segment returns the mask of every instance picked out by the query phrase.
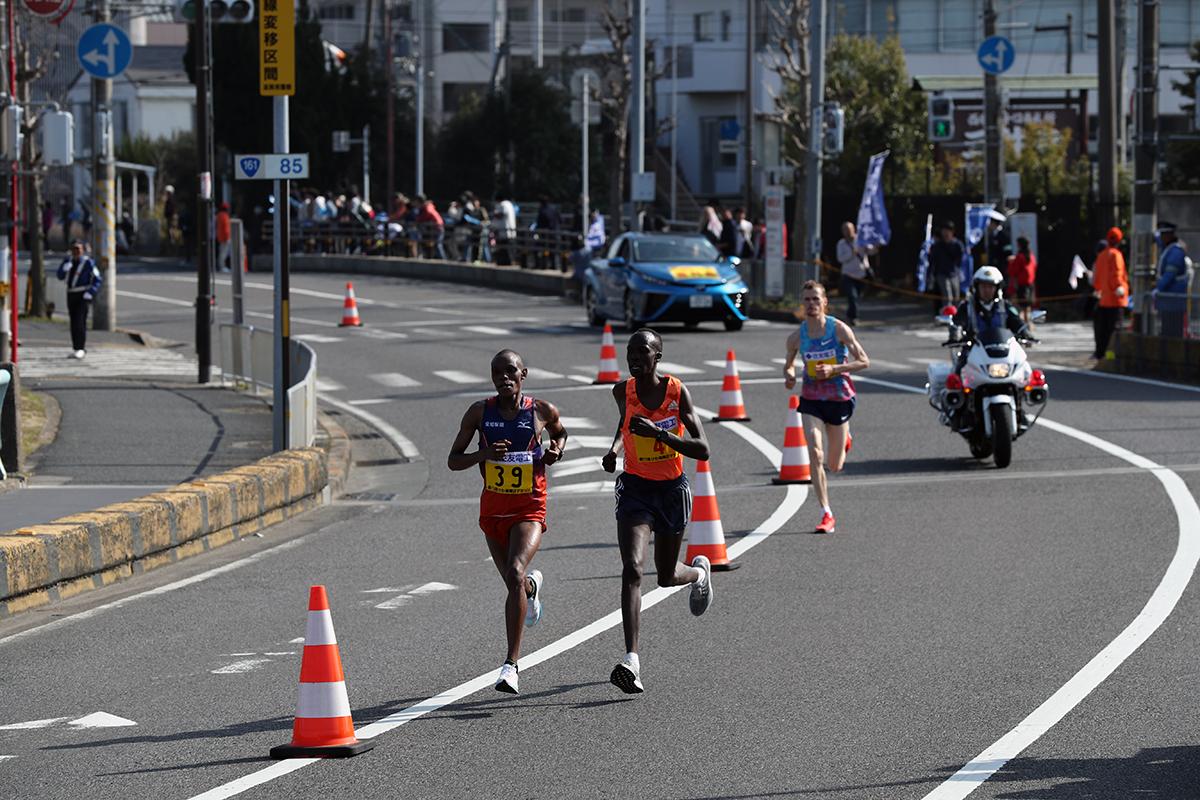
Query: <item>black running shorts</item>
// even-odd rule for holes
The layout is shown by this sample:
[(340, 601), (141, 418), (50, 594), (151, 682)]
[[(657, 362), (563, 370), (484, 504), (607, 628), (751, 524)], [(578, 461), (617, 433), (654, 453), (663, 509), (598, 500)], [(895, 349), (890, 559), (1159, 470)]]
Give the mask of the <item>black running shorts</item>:
[(615, 514), (618, 521), (634, 524), (648, 523), (657, 534), (682, 534), (690, 520), (692, 505), (692, 494), (686, 473), (673, 480), (648, 480), (624, 471), (617, 479), (615, 487)]
[(828, 425), (841, 425), (847, 423), (853, 414), (856, 404), (856, 396), (845, 401), (825, 400), (813, 400), (801, 398), (799, 410), (802, 415), (809, 415), (816, 416)]

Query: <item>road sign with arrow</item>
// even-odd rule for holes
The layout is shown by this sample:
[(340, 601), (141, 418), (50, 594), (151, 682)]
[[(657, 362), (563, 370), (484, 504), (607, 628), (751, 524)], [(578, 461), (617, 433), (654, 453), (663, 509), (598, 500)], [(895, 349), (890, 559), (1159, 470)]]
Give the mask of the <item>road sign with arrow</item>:
[(87, 28), (81, 35), (77, 44), (77, 57), (82, 69), (92, 76), (99, 79), (113, 79), (126, 70), (132, 61), (133, 49), (129, 36), (120, 27), (107, 23), (100, 23)]
[(1011, 40), (1002, 36), (991, 36), (982, 43), (977, 52), (978, 62), (985, 72), (996, 75), (1002, 74), (1012, 67), (1015, 60), (1015, 51)]

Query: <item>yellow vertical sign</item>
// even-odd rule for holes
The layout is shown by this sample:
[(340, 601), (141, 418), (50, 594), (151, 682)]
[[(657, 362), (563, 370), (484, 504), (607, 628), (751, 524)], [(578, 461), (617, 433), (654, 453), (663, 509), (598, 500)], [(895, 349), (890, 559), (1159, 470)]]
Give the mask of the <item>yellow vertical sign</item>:
[(295, 95), (295, 19), (294, 0), (260, 0), (259, 10), (260, 95), (266, 96)]

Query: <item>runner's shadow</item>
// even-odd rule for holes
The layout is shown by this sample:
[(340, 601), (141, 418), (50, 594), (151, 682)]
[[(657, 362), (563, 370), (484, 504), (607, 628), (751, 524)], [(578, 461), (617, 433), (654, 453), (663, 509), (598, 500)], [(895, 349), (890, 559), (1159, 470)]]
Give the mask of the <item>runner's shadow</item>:
[(113, 776), (154, 773), (187, 769), (264, 762), (272, 761), (266, 754), (262, 756), (217, 760), (192, 763), (113, 772), (99, 773), (98, 776)]
[[(916, 474), (956, 473), (986, 471), (995, 469), (990, 459), (983, 461), (968, 457), (928, 457), (924, 458), (872, 459), (849, 463), (842, 474), (849, 478), (868, 476), (902, 476)], [(834, 476), (830, 481), (830, 487), (836, 486), (838, 478)]]
[(611, 549), (619, 546), (614, 540), (613, 542), (596, 542), (543, 546), (538, 549), (541, 551), (583, 549)]
[(515, 709), (520, 710), (536, 708), (566, 707), (579, 710), (606, 706), (629, 701), (632, 698), (624, 697), (603, 700), (550, 702), (536, 702), (540, 699), (555, 697), (591, 687), (608, 686), (608, 681), (593, 681), (584, 683), (566, 684), (537, 692), (524, 694), (514, 697), (501, 696), (465, 703), (455, 704), (449, 708), (463, 710), (450, 713), (434, 713), (429, 715), (428, 719), (448, 719), (466, 721), (493, 717), (493, 712)]

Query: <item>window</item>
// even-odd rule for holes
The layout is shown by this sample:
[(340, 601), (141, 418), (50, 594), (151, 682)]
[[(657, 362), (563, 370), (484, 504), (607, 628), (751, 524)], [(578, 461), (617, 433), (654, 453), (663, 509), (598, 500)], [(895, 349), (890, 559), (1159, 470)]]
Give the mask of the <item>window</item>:
[(448, 23), (443, 26), (442, 47), (442, 52), (490, 52), (489, 37), (490, 26), (486, 24), (464, 23)]
[(322, 5), (316, 9), (316, 15), (318, 19), (327, 20), (355, 20), (356, 12), (354, 3), (334, 3), (332, 4)]
[(730, 40), (732, 16), (729, 11), (722, 11), (720, 15), (721, 31), (721, 41), (727, 42)]
[(939, 43), (939, 0), (907, 0), (898, 12), (897, 28), (903, 48), (910, 52), (935, 52)]
[(713, 41), (713, 20), (714, 14), (711, 12), (693, 14), (693, 30), (695, 42), (706, 42)]
[(482, 83), (459, 83), (445, 82), (442, 87), (442, 109), (445, 114), (456, 114), (468, 101), (484, 96), (488, 89), (488, 84)]
[[(983, 27), (981, 13), (975, 8), (976, 4), (970, 0), (958, 0), (954, 3), (943, 0), (941, 12), (941, 37), (940, 50), (945, 51), (975, 51), (983, 37), (982, 31)], [(1056, 17), (1047, 6), (1039, 5), (1034, 11), (1038, 12), (1043, 23), (1051, 21)], [(1062, 45), (1062, 38), (1048, 40), (1056, 51)], [(1011, 36), (1021, 29), (1015, 29), (1007, 34)]]
[(527, 6), (515, 6), (508, 9), (508, 20), (512, 22), (526, 22), (530, 21), (530, 8)]
[(692, 78), (694, 73), (693, 56), (693, 47), (689, 45), (679, 45), (674, 47), (668, 46), (664, 47), (665, 76), (669, 78), (672, 74), (672, 62), (674, 62), (675, 75), (679, 78)]
[(831, 28), (835, 33), (839, 33), (859, 36), (866, 34), (867, 6), (866, 0), (839, 0), (831, 6)]

